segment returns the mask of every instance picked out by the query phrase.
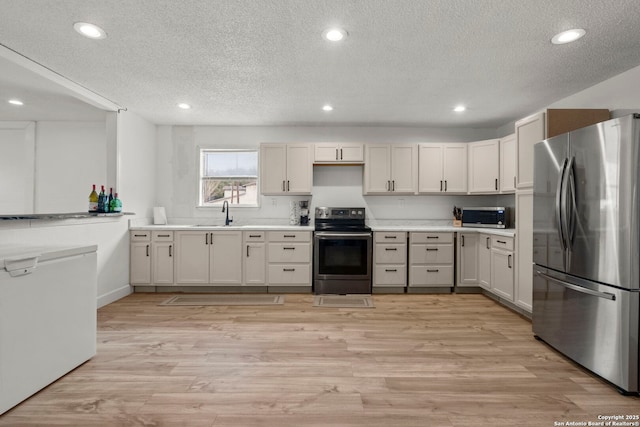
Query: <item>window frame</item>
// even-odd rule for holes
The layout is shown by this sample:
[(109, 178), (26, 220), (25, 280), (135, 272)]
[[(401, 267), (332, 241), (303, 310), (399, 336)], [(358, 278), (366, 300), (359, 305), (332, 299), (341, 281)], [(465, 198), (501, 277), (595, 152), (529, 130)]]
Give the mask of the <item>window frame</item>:
[(197, 147), (196, 159), (197, 171), (196, 178), (197, 182), (196, 187), (196, 209), (220, 209), (220, 205), (208, 205), (203, 203), (202, 196), (202, 188), (204, 180), (204, 153), (209, 152), (231, 152), (235, 153), (240, 152), (249, 152), (256, 153), (257, 158), (256, 171), (256, 200), (255, 204), (230, 204), (235, 209), (241, 209), (260, 208), (260, 152), (258, 148), (227, 148), (205, 147)]

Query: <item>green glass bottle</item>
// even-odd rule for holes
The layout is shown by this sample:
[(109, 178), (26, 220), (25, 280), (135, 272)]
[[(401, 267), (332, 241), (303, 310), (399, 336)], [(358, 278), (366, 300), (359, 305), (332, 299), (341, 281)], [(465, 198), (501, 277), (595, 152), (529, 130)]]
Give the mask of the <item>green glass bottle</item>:
[(122, 212), (122, 203), (120, 199), (118, 197), (118, 193), (115, 193), (114, 197), (111, 201), (109, 210), (114, 213), (118, 213)]

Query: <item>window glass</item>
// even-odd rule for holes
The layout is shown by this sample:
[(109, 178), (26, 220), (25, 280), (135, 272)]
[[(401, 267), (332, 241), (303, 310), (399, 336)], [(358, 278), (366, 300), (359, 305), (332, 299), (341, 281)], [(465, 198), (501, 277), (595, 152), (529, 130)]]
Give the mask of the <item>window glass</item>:
[(201, 163), (199, 185), (200, 201), (199, 206), (221, 206), (224, 201), (237, 206), (257, 206), (258, 198), (258, 150), (224, 150), (202, 149), (199, 154)]

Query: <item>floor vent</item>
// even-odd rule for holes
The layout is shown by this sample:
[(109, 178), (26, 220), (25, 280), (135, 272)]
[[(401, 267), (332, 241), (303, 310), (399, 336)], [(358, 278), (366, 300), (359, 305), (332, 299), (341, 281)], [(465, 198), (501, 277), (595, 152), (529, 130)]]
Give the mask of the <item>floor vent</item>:
[(234, 306), (272, 305), (280, 305), (284, 304), (285, 297), (282, 295), (267, 295), (263, 294), (251, 295), (219, 294), (197, 294), (195, 295), (184, 295), (174, 296), (163, 302), (159, 305), (180, 306)]
[(316, 307), (345, 308), (374, 308), (373, 301), (371, 295), (358, 295), (355, 294), (351, 295), (320, 295), (314, 296), (313, 306)]

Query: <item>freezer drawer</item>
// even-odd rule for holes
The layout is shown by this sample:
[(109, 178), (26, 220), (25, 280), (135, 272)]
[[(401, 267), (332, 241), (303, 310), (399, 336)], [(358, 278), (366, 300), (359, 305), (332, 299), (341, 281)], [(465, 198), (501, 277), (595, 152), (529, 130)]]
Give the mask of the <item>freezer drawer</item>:
[(535, 335), (568, 357), (627, 392), (639, 392), (638, 363), (639, 293), (606, 286), (542, 268), (534, 265), (533, 290), (533, 331)]
[(30, 273), (13, 277), (4, 269), (0, 267), (0, 415), (6, 411), (94, 356), (96, 352), (96, 314), (97, 272), (96, 252), (39, 262)]

